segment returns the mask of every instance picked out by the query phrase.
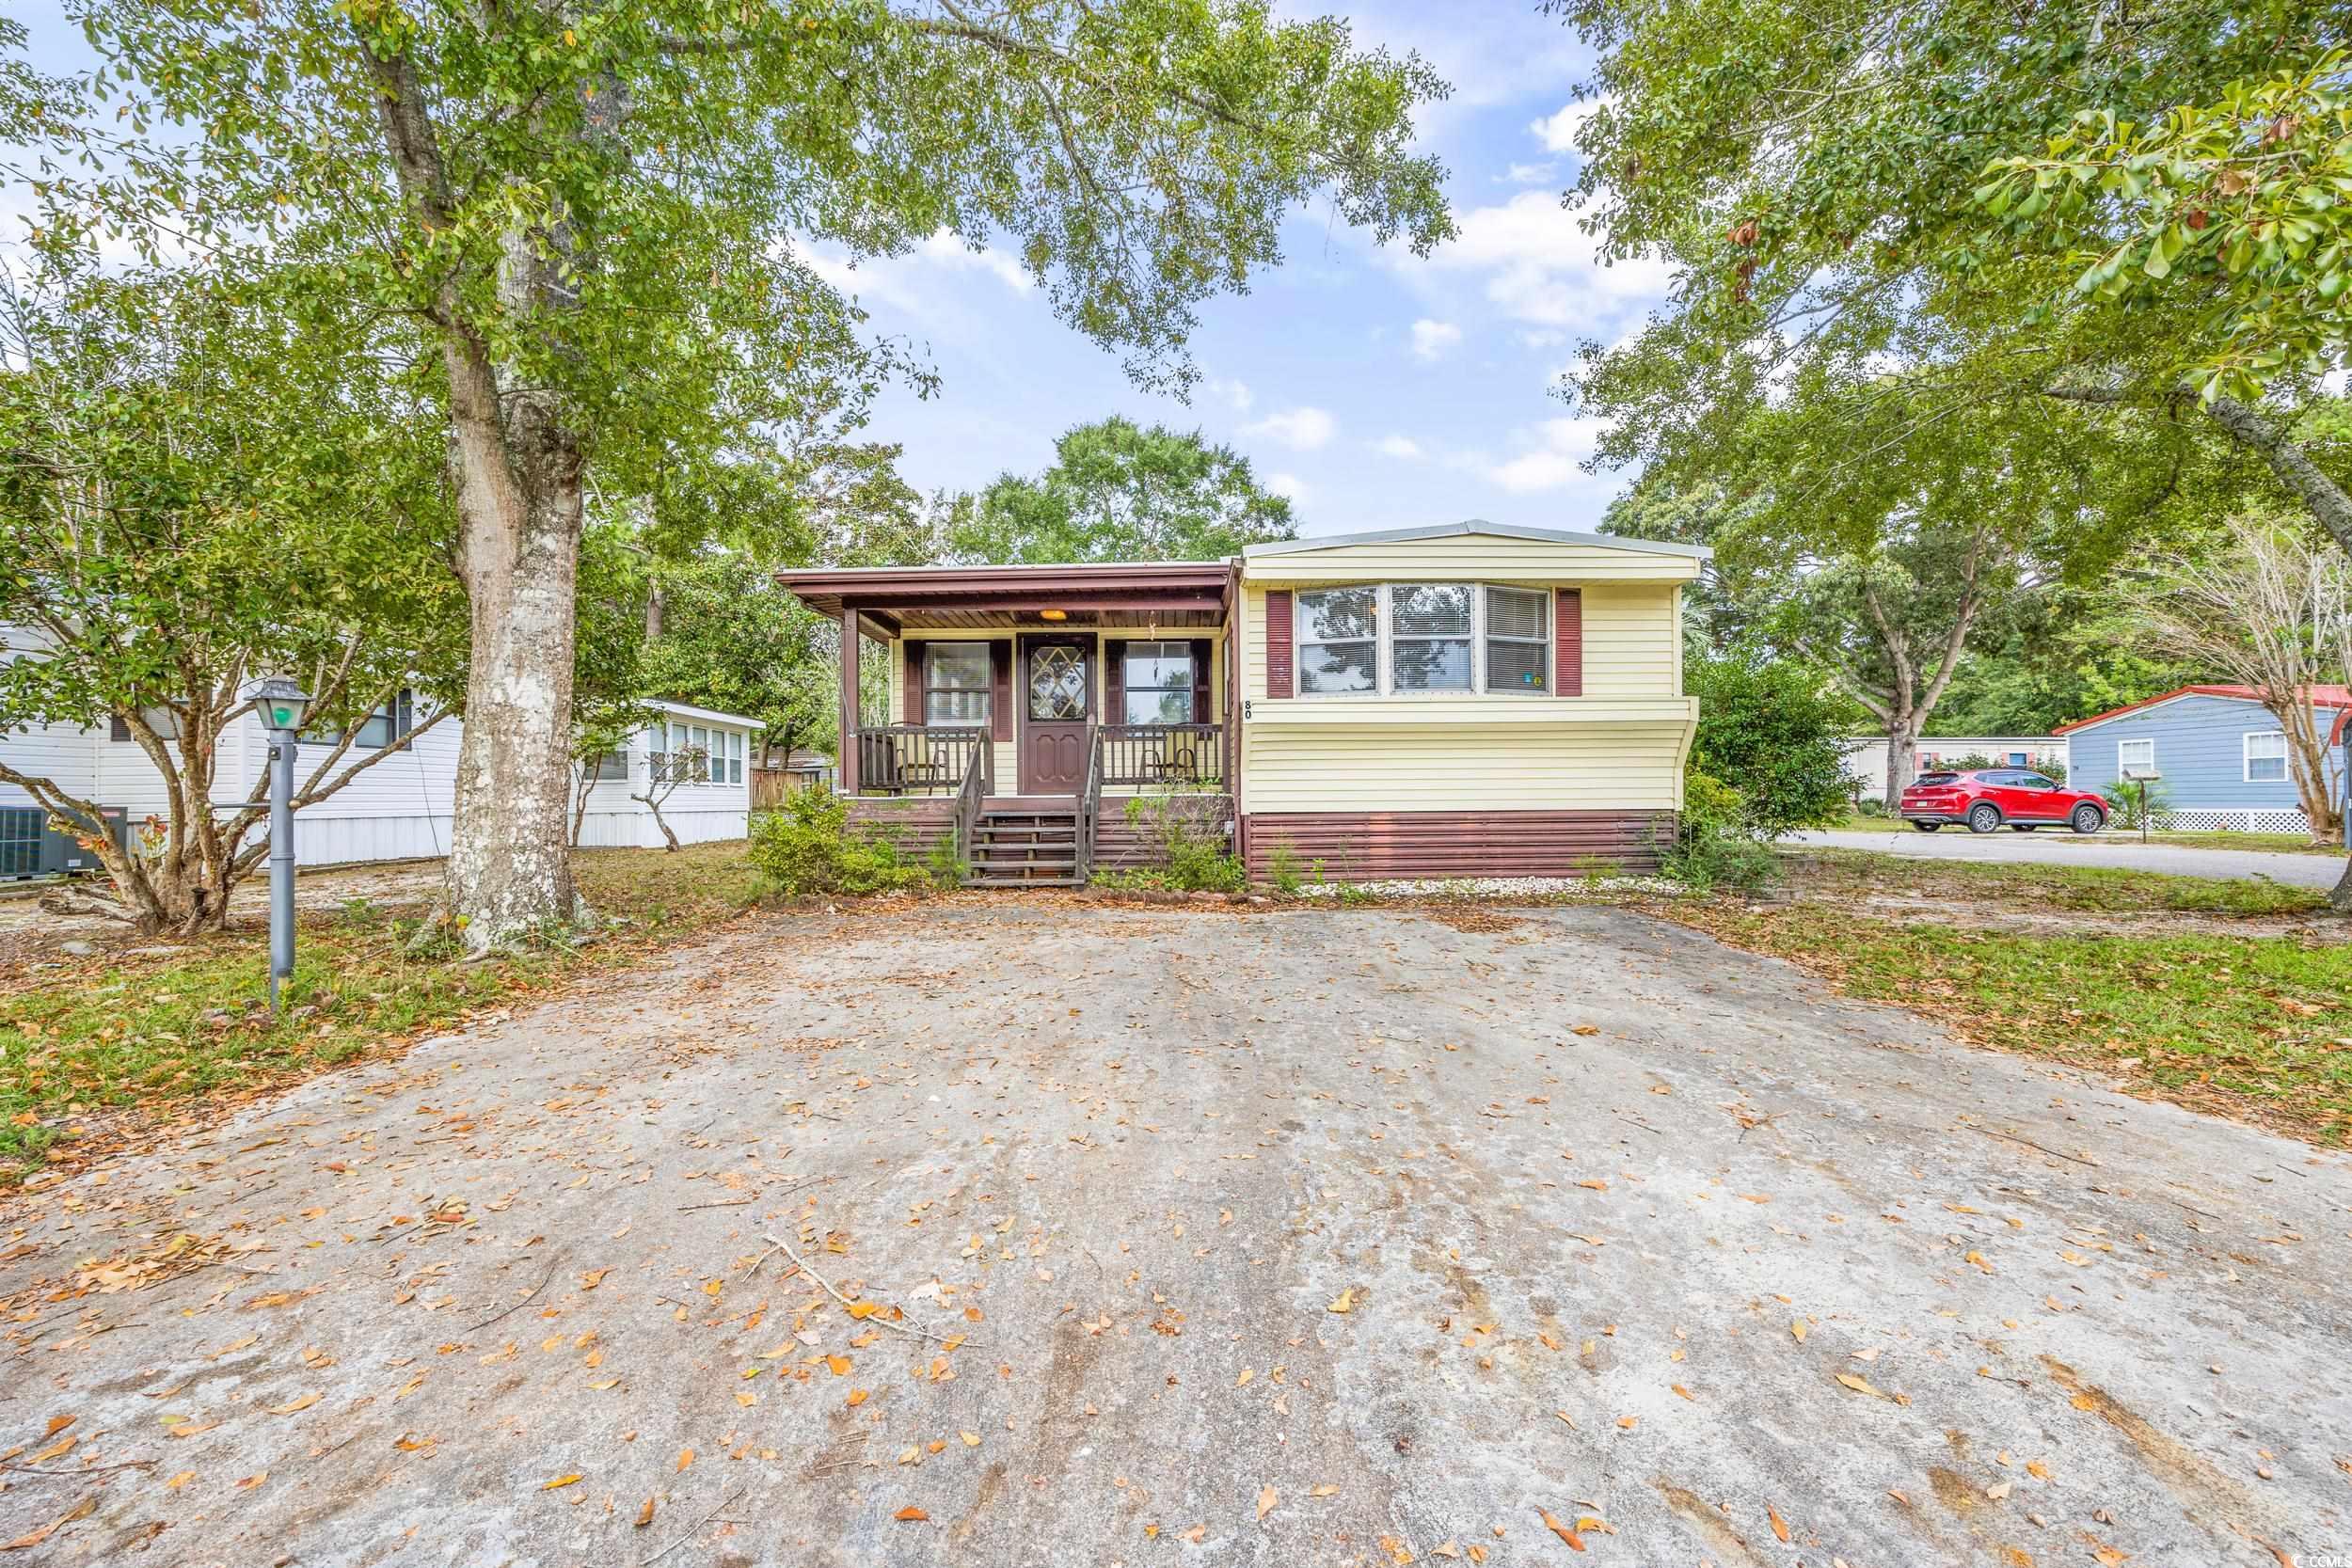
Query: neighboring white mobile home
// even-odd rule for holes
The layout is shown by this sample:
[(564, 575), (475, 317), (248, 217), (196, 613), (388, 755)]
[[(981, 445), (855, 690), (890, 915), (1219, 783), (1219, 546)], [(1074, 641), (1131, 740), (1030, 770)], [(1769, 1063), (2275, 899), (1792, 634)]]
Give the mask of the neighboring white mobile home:
[[(423, 700), (405, 690), (369, 718), (336, 770), (392, 739), (414, 738), (361, 771), (336, 793), (296, 813), (297, 863), (306, 866), (440, 857), (448, 853), (462, 722), (454, 718), (430, 724)], [(753, 719), (676, 704), (648, 705), (660, 716), (603, 765), (608, 771), (593, 785), (581, 845), (657, 847), (665, 842), (644, 796), (655, 772), (674, 753), (688, 759), (660, 809), (681, 843), (744, 837), (749, 811), (748, 756), (759, 725)], [(167, 813), (164, 779), (119, 721), (103, 729), (44, 724), (0, 736), (0, 757), (22, 773), (56, 779), (64, 789), (119, 816), (129, 833)], [(217, 813), (244, 804), (266, 768), (268, 741), (250, 711), (241, 714), (220, 737), (212, 804)], [(24, 789), (0, 783), (0, 878), (67, 868), (54, 853), (42, 856), (40, 811)], [(305, 782), (331, 749), (333, 737), (305, 736), (296, 776)], [(0, 657), (39, 657), (40, 642), (19, 628), (8, 629)]]

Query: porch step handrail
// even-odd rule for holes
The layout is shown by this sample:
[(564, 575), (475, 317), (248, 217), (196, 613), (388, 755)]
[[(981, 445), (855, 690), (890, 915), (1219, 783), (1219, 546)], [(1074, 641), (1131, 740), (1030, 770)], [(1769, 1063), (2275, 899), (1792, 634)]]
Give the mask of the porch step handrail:
[(1076, 835), (1076, 879), (1081, 887), (1089, 882), (1104, 780), (1104, 733), (1108, 726), (1092, 724), (1089, 726), (1089, 764), (1085, 786), (1081, 798)]
[(968, 758), (957, 801), (955, 823), (955, 853), (959, 863), (966, 868), (961, 879), (970, 881), (970, 868), (975, 857), (975, 835), (987, 788), (987, 779), (990, 771), (988, 748), (984, 746), (973, 751)]

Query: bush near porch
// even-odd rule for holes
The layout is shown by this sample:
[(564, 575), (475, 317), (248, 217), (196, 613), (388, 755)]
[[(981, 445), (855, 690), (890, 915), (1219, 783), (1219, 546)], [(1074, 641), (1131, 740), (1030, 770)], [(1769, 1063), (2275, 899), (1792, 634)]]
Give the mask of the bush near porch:
[(886, 829), (852, 829), (846, 803), (827, 790), (804, 790), (788, 799), (780, 809), (755, 816), (750, 826), (748, 857), (757, 875), (755, 896), (790, 898), (839, 895), (861, 895), (953, 885), (961, 879), (951, 843), (943, 841), (927, 859), (915, 860), (901, 852), (897, 834)]

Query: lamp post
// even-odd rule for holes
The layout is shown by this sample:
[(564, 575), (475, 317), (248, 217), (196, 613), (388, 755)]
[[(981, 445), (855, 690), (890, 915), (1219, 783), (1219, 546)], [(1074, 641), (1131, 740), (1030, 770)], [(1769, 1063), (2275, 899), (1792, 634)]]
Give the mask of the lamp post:
[(292, 975), (294, 959), (294, 849), (292, 801), (298, 733), (309, 698), (296, 682), (275, 677), (262, 681), (249, 692), (253, 708), (269, 737), (270, 796), (270, 911), (269, 999), (273, 1017), (278, 1012), (280, 983)]

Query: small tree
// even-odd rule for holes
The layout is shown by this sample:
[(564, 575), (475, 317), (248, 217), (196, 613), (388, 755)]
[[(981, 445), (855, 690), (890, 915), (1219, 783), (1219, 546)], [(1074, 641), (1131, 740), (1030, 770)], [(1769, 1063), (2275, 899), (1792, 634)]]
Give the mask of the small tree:
[(2313, 706), (2312, 687), (2351, 673), (2352, 563), (2342, 551), (2269, 514), (2247, 514), (2230, 519), (2228, 546), (2210, 558), (2169, 557), (2137, 602), (2154, 645), (2250, 688), (2285, 735), (2289, 772), (2315, 843), (2341, 843), (2341, 760)]
[(1734, 785), (1740, 792), (1743, 821), (1755, 835), (1767, 841), (1797, 829), (1830, 826), (1842, 819), (1848, 802), (1841, 763), (1842, 705), (1825, 690), (1825, 679), (1818, 670), (1798, 660), (1775, 658), (1761, 649), (1743, 647), (1723, 655), (1702, 655), (1686, 661), (1686, 689), (1699, 700), (1699, 719), (1688, 767)]
[(708, 752), (703, 748), (689, 746), (650, 753), (646, 788), (642, 792), (633, 792), (630, 798), (646, 805), (665, 840), (666, 850), (675, 852), (682, 847), (662, 814), (660, 809), (679, 785), (691, 782), (705, 782), (708, 776)]
[[(38, 723), (117, 728), (160, 775), (166, 805), (153, 832), (127, 846), (103, 831), (101, 806), (67, 779), (0, 762), (0, 776), (87, 839), (111, 879), (117, 904), (97, 907), (149, 932), (193, 934), (221, 927), (231, 892), (266, 856), (267, 768), (222, 777), (222, 750), (252, 677), (283, 673), (311, 695), (312, 733), (335, 737), (304, 752), (294, 806), (313, 806), (451, 716), (463, 668), (464, 607), (439, 550), (448, 528), (432, 428), (368, 357), (383, 345), (355, 321), (291, 326), (223, 286), (151, 274), (110, 279), (68, 259), (61, 271), (0, 283), (0, 623), (29, 628), (31, 647), (0, 668), (0, 734)], [(362, 721), (406, 689), (415, 723), (361, 743)]]

